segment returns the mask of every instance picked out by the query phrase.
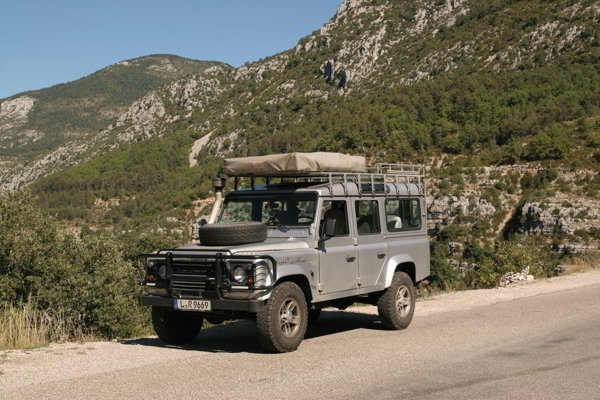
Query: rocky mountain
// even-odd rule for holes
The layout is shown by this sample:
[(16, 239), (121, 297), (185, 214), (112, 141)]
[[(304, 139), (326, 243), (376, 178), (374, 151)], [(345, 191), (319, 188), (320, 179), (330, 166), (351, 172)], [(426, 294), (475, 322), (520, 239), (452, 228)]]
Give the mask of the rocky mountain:
[[(543, 1), (539, 0), (446, 0), (440, 1), (346, 0), (326, 25), (302, 39), (292, 49), (235, 69), (215, 64), (165, 83), (137, 97), (104, 125), (82, 140), (64, 142), (26, 161), (3, 158), (1, 179), (5, 188), (16, 188), (34, 182), (32, 189), (48, 212), (81, 224), (105, 225), (124, 230), (179, 229), (201, 212), (210, 189), (208, 177), (219, 172), (221, 157), (293, 151), (339, 151), (367, 155), (370, 161), (410, 161), (428, 164), (431, 232), (457, 261), (477, 243), (493, 246), (494, 241), (515, 234), (544, 236), (544, 243), (568, 249), (597, 248), (600, 238), (600, 221), (597, 214), (600, 174), (600, 1), (582, 0)], [(23, 132), (7, 140), (17, 149), (23, 143), (36, 143), (36, 131), (29, 133), (28, 110), (35, 111), (36, 97), (28, 93), (1, 103), (4, 132)]]
[[(153, 55), (119, 62), (75, 81), (39, 90), (21, 93), (0, 101), (0, 181), (3, 188), (15, 189), (27, 184), (38, 178), (88, 158), (100, 150), (96, 143), (104, 141), (103, 133), (110, 125), (123, 126), (129, 121), (147, 125), (151, 123), (145, 115), (159, 115), (165, 112), (153, 108), (151, 101), (153, 95), (144, 100), (143, 96), (178, 78), (193, 74), (213, 74), (215, 70), (227, 70), (231, 68), (223, 63), (192, 60), (170, 55)], [(127, 136), (122, 134), (117, 143), (127, 142)], [(90, 155), (82, 156), (90, 149), (95, 150)]]
[[(565, 62), (572, 66), (577, 63), (595, 65), (598, 45), (597, 33), (600, 8), (597, 2), (583, 2), (499, 1), (485, 3), (462, 0), (428, 2), (420, 1), (379, 1), (351, 0), (342, 4), (333, 19), (318, 31), (300, 40), (296, 48), (231, 71), (209, 82), (194, 78), (183, 79), (145, 99), (147, 107), (153, 107), (160, 116), (165, 103), (171, 105), (164, 117), (172, 131), (186, 124), (186, 129), (211, 135), (206, 144), (213, 154), (232, 152), (238, 154), (265, 153), (301, 147), (310, 148), (335, 147), (357, 151), (371, 149), (372, 142), (361, 147), (349, 142), (352, 129), (370, 135), (373, 131), (389, 129), (387, 118), (369, 110), (352, 120), (359, 126), (335, 126), (342, 138), (332, 137), (333, 114), (346, 119), (346, 113), (367, 95), (389, 108), (393, 105), (408, 115), (416, 105), (400, 99), (380, 99), (387, 95), (412, 96), (415, 84), (437, 81), (460, 80), (469, 94), (462, 100), (463, 114), (476, 105), (471, 97), (488, 95), (496, 89), (506, 94), (513, 82), (500, 83), (505, 87), (489, 88), (486, 79), (503, 80), (509, 73), (511, 78), (530, 80), (524, 85), (533, 85), (538, 77), (527, 73), (539, 69), (545, 72)], [(451, 126), (441, 127), (447, 150), (456, 142), (467, 142), (461, 122), (440, 114)], [(512, 132), (496, 133), (493, 139), (500, 144), (510, 141)], [(401, 115), (399, 119), (411, 119), (418, 124), (421, 116)], [(416, 140), (398, 132), (396, 141)], [(416, 126), (417, 130), (432, 130), (432, 126)], [(528, 124), (545, 125), (539, 119)], [(323, 117), (323, 108), (332, 114)], [(456, 104), (456, 98), (443, 99)], [(310, 126), (315, 119), (320, 126)], [(505, 132), (515, 128), (507, 125)], [(570, 115), (577, 119), (580, 113)]]

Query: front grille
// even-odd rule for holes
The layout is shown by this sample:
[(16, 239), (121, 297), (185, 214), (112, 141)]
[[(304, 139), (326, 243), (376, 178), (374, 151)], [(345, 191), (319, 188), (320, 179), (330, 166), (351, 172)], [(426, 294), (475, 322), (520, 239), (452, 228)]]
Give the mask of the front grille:
[(171, 283), (174, 294), (206, 298), (217, 298), (216, 270), (214, 262), (201, 262), (181, 261), (173, 258), (172, 265), (172, 274)]

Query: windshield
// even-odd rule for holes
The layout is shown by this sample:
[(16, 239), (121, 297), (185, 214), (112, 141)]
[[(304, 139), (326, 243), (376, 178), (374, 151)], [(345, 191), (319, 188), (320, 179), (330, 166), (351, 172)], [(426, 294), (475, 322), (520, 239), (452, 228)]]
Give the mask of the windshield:
[(231, 195), (226, 198), (222, 214), (218, 222), (233, 222), (256, 221), (262, 222), (269, 226), (307, 226), (311, 225), (314, 219), (317, 197), (315, 193), (296, 193), (280, 194), (274, 193), (266, 194)]

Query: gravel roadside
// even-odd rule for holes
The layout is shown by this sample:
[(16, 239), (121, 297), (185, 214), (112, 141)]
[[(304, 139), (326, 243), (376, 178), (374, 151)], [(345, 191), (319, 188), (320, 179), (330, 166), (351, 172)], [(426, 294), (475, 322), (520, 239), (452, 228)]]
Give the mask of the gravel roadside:
[[(189, 349), (144, 344), (145, 338), (131, 341), (113, 342), (71, 343), (57, 344), (33, 350), (5, 351), (0, 352), (0, 388), (8, 390), (30, 387), (47, 383), (78, 379), (132, 369), (167, 362), (171, 365), (192, 360), (195, 352)], [(503, 288), (446, 293), (419, 301), (415, 315), (415, 320), (434, 314), (464, 310), (548, 293), (600, 284), (600, 269), (588, 272), (532, 282)], [(227, 336), (235, 336), (238, 332), (242, 341), (236, 345), (241, 350), (254, 345), (248, 342), (252, 340), (248, 332), (250, 323), (240, 322), (210, 329)], [(351, 307), (348, 311), (365, 314), (376, 314), (376, 307)], [(210, 353), (205, 356), (216, 361), (223, 356), (218, 353)], [(224, 357), (235, 357), (235, 353)], [(4, 398), (0, 389), (0, 400)]]
[[(553, 278), (520, 283), (500, 288), (461, 291), (445, 293), (419, 300), (416, 307), (415, 318), (428, 315), (459, 310), (466, 310), (474, 307), (490, 305), (496, 303), (534, 296), (547, 293), (593, 285), (600, 283), (600, 270), (592, 270), (587, 272), (561, 276)], [(347, 309), (356, 312), (370, 314), (377, 314), (377, 308), (373, 305), (363, 307), (354, 307)]]

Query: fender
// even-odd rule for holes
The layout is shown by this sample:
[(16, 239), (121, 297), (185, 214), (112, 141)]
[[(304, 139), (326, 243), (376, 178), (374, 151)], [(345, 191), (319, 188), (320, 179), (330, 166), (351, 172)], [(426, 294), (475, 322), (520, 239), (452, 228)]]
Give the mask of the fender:
[(410, 255), (406, 254), (400, 254), (392, 257), (388, 260), (384, 268), (384, 278), (385, 288), (389, 287), (391, 284), (393, 276), (395, 270), (398, 265), (406, 262), (410, 262), (416, 265), (415, 261), (414, 261)]
[[(311, 276), (309, 271), (307, 271), (307, 267), (296, 264), (279, 264), (277, 267), (277, 282), (285, 279), (285, 277), (296, 275), (305, 277), (309, 285), (313, 300), (318, 296), (315, 277)], [(317, 272), (315, 270), (315, 275)]]

